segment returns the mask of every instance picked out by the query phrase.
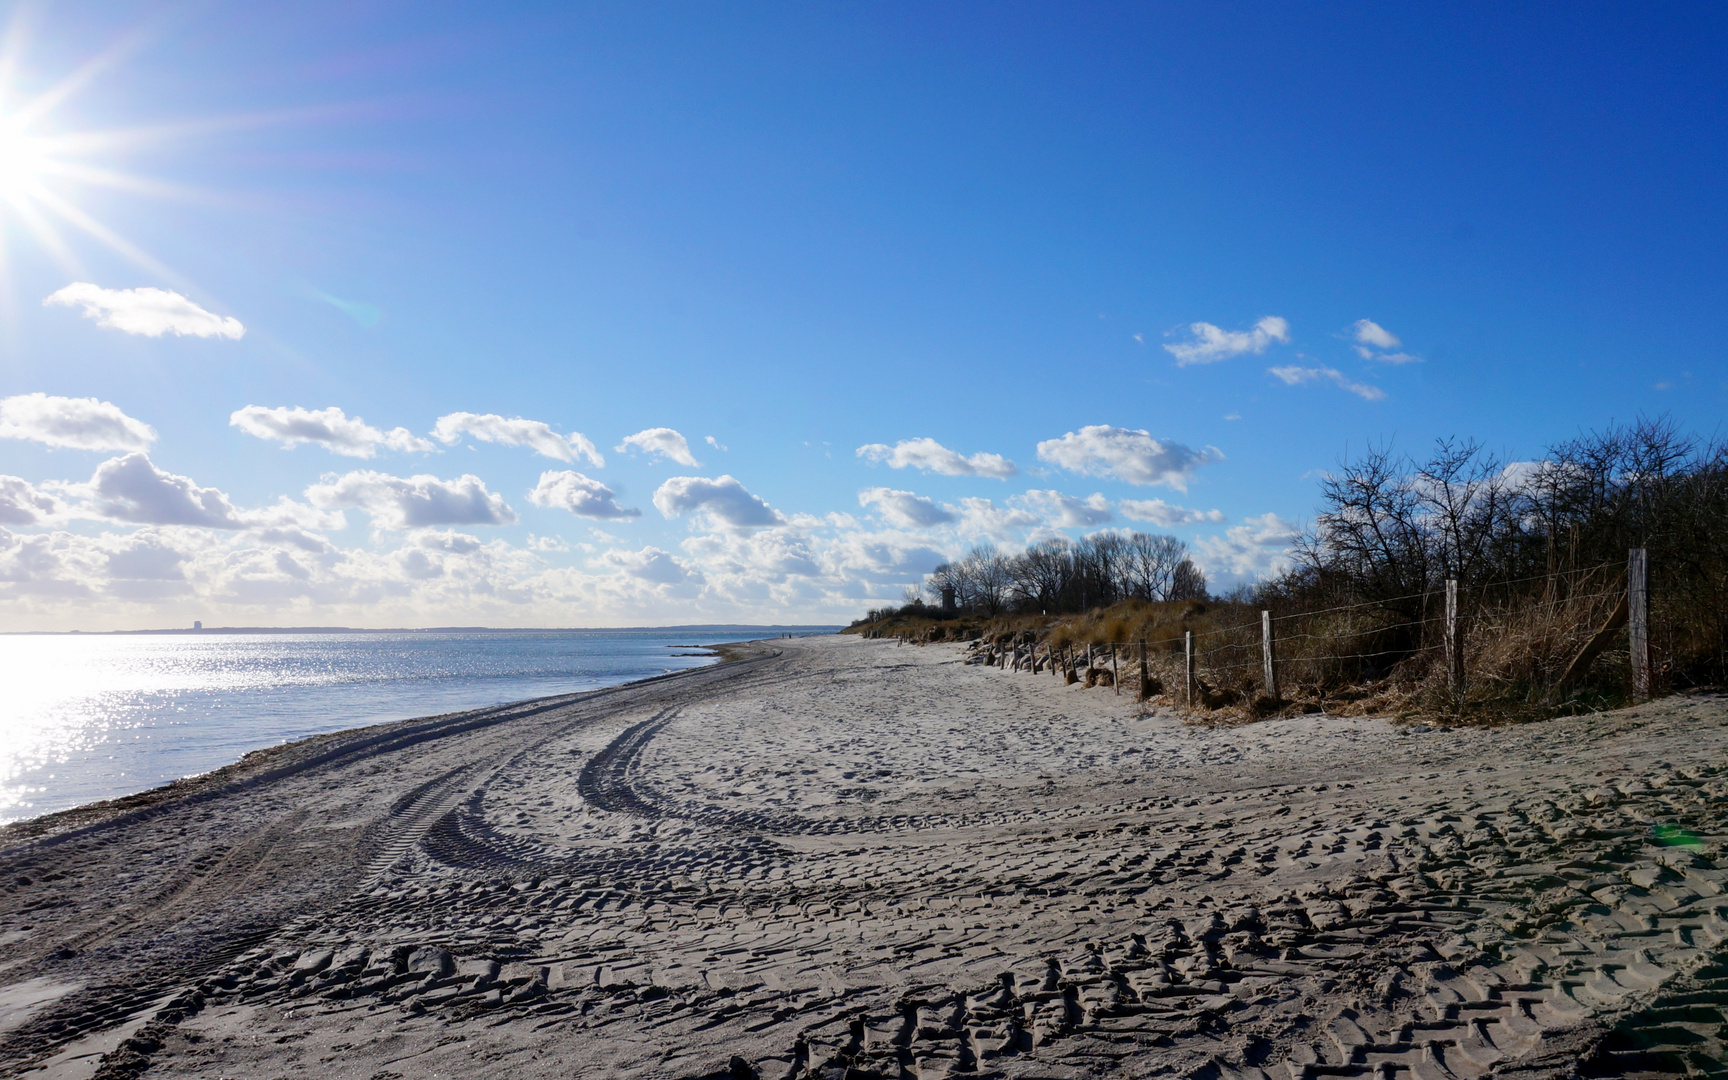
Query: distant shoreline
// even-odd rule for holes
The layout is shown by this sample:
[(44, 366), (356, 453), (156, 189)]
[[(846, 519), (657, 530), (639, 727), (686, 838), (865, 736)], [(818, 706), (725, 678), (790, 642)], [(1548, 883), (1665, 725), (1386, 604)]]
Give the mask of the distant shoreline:
[(427, 634), (450, 633), (519, 634), (580, 633), (757, 632), (818, 634), (838, 632), (844, 627), (840, 624), (774, 625), (770, 624), (680, 624), (667, 626), (499, 628), (479, 626), (456, 626), (393, 628), (368, 628), (333, 626), (295, 627), (219, 627), (144, 629), (101, 631), (68, 630), (64, 631), (0, 631), (0, 636), (122, 636), (155, 635), (318, 634)]

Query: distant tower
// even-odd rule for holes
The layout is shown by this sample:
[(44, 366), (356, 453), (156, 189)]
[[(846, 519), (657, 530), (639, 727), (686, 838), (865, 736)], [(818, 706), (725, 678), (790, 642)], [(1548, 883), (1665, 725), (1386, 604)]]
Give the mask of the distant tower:
[(193, 631), (201, 631), (203, 627), (201, 620), (195, 620), (193, 626)]
[(956, 611), (956, 591), (954, 586), (944, 584), (941, 588), (942, 610), (945, 615), (953, 615)]

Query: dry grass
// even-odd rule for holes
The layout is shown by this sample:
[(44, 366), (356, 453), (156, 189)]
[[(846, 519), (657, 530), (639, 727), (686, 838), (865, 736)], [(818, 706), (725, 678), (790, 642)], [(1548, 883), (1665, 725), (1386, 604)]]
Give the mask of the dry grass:
[[(1610, 571), (1554, 576), (1537, 596), (1475, 597), (1464, 622), (1465, 690), (1455, 690), (1447, 676), (1437, 604), (1415, 619), (1372, 606), (1286, 616), (1276, 620), (1279, 695), (1274, 701), (1263, 682), (1260, 610), (1246, 604), (1131, 601), (1081, 614), (1058, 616), (1009, 615), (942, 620), (923, 616), (895, 616), (847, 631), (881, 637), (903, 637), (911, 642), (972, 641), (996, 649), (1023, 645), (1056, 652), (1064, 667), (1077, 666), (1076, 680), (1098, 681), (1084, 672), (1087, 649), (1104, 658), (1115, 648), (1124, 692), (1186, 714), (1197, 722), (1235, 724), (1275, 716), (1324, 711), (1340, 715), (1383, 715), (1453, 724), (1495, 723), (1623, 705), (1629, 691), (1624, 643), (1600, 655), (1574, 689), (1558, 689), (1559, 677), (1612, 611), (1623, 586)], [(1190, 701), (1184, 656), (1185, 635), (1194, 634), (1196, 677)]]

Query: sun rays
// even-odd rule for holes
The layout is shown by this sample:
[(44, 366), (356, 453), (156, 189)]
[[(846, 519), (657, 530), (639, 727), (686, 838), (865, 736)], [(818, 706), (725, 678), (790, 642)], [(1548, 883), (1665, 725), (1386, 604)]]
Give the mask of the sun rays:
[(106, 158), (119, 150), (162, 141), (185, 125), (109, 130), (65, 130), (55, 125), (62, 107), (144, 43), (146, 35), (140, 31), (129, 35), (37, 93), (25, 88), (22, 63), (29, 37), (26, 17), (16, 14), (0, 43), (0, 302), (10, 323), (18, 302), (13, 285), (13, 265), (20, 243), (31, 242), (69, 276), (79, 277), (87, 274), (75, 240), (84, 236), (161, 282), (187, 288), (189, 283), (111, 225), (97, 218), (85, 204), (89, 189), (102, 188), (161, 198), (187, 194), (171, 184), (118, 170)]

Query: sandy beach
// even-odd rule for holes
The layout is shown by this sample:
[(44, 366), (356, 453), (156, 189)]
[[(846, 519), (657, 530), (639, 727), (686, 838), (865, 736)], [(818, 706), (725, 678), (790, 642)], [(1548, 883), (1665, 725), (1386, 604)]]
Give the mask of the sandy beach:
[(1720, 1057), (1728, 992), (1728, 872), (1719, 863), (1728, 817), (1728, 698), (1694, 694), (1591, 717), (1493, 729), (1441, 730), (1368, 718), (1300, 717), (1229, 728), (1199, 728), (1104, 689), (962, 663), (960, 648), (830, 637), (742, 645), (735, 662), (595, 693), (344, 732), (256, 754), (221, 772), (126, 800), (7, 827), (0, 843), (0, 1070), (37, 1077), (555, 1077), (1308, 1076), (1662, 1075)]

